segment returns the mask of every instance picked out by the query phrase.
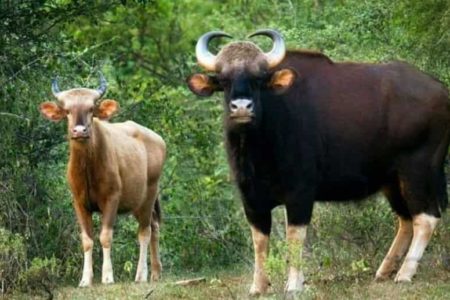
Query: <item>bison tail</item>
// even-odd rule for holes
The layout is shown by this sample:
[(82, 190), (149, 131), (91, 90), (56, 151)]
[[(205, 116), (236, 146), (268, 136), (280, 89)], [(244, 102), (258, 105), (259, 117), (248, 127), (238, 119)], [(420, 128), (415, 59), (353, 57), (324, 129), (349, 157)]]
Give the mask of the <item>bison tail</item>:
[(435, 181), (437, 184), (437, 188), (436, 192), (437, 200), (441, 213), (444, 213), (448, 206), (448, 199), (447, 182), (444, 170), (444, 167), (437, 172)]
[(153, 212), (152, 214), (152, 218), (153, 222), (161, 223), (162, 219), (161, 208), (160, 206), (159, 195), (156, 199), (154, 206)]

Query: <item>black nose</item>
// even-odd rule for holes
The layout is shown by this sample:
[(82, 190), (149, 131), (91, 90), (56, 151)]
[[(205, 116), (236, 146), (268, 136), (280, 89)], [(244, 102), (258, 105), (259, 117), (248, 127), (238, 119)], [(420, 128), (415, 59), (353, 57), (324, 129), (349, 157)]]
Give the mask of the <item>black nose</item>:
[(229, 106), (231, 112), (236, 112), (240, 110), (248, 111), (249, 112), (253, 112), (253, 106), (254, 108), (253, 102), (252, 100), (246, 99), (237, 99), (231, 101)]

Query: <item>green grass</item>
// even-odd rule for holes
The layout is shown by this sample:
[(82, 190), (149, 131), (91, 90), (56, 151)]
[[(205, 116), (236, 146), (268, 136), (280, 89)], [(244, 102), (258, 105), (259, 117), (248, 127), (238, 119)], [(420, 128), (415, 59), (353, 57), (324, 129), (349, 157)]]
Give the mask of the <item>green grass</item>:
[[(145, 284), (136, 284), (132, 282), (122, 282), (110, 285), (103, 285), (97, 282), (90, 288), (60, 287), (53, 292), (54, 299), (198, 299), (202, 300), (211, 299), (249, 299), (248, 290), (251, 283), (252, 275), (251, 267), (247, 266), (235, 270), (209, 271), (187, 274), (167, 274), (159, 283)], [(444, 299), (450, 299), (450, 271), (443, 268), (432, 268), (422, 264), (412, 284), (396, 284), (392, 280), (384, 282), (374, 282), (372, 275), (367, 273), (353, 276), (345, 276), (341, 274), (307, 274), (307, 280), (304, 291), (296, 298), (301, 299)], [(277, 282), (271, 286), (270, 293), (258, 299), (288, 299), (283, 292), (283, 283)], [(174, 284), (177, 280), (197, 278), (204, 277), (206, 281), (190, 286), (181, 286)], [(32, 295), (15, 295), (15, 299), (30, 299)]]

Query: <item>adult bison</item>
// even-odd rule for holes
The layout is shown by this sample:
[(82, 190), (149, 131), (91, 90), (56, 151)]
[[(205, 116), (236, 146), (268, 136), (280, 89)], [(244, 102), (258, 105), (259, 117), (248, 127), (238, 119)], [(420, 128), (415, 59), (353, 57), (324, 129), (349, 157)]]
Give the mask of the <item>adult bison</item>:
[(160, 209), (157, 195), (159, 179), (161, 175), (166, 153), (166, 146), (162, 138), (151, 130), (131, 121), (120, 123), (110, 123), (106, 121), (118, 111), (118, 104), (115, 100), (101, 99), (106, 91), (106, 82), (102, 75), (99, 89), (76, 88), (60, 92), (56, 79), (52, 84), (52, 90), (57, 102), (45, 102), (40, 105), (40, 110), (43, 116), (52, 121), (59, 121), (67, 117), (70, 154), (67, 173), (67, 177), (73, 196), (73, 204), (81, 231), (81, 236), (84, 253), (84, 263), (80, 287), (91, 286), (93, 279), (93, 266), (92, 262), (93, 246), (93, 233), (92, 214), (96, 211), (102, 212), (100, 240), (103, 250), (102, 283), (114, 283), (111, 255), (113, 228), (117, 213), (131, 212), (136, 218), (139, 224), (138, 235), (140, 246), (140, 252), (135, 281), (146, 282), (148, 276), (147, 257), (148, 245), (151, 245), (151, 280), (158, 280), (161, 270), (161, 263), (159, 257), (159, 231)]
[(196, 52), (198, 63), (206, 70), (217, 75), (194, 74), (188, 78), (188, 86), (196, 95), (209, 96), (217, 91), (224, 91), (224, 116), (226, 147), (230, 165), (242, 197), (246, 216), (251, 226), (255, 255), (254, 279), (249, 293), (258, 294), (266, 292), (269, 282), (264, 268), (271, 225), (271, 210), (278, 205), (285, 205), (287, 213), (287, 242), (291, 255), (286, 291), (302, 290), (304, 278), (298, 263), (308, 224), (310, 223), (314, 201), (344, 201), (361, 199), (382, 190), (399, 219), (399, 229), (391, 247), (376, 274), (376, 279), (385, 279), (395, 270), (397, 262), (409, 251), (395, 278), (397, 282), (410, 281), (415, 273), (420, 259), (444, 210), (448, 204), (444, 166), (450, 135), (450, 115), (448, 90), (443, 84), (406, 63), (396, 62), (384, 64), (348, 63), (335, 63), (323, 54), (305, 51), (286, 51), (283, 39), (275, 30), (260, 30), (249, 36), (262, 35), (270, 37), (274, 43), (272, 50), (266, 54), (252, 42), (240, 41), (226, 44), (216, 56), (207, 50), (210, 39), (229, 35), (221, 32), (208, 32), (197, 41)]

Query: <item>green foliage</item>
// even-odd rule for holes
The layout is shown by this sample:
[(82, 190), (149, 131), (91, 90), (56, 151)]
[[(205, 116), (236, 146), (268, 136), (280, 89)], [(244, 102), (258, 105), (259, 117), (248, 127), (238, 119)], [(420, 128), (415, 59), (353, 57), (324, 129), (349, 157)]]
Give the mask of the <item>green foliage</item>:
[(21, 273), (19, 281), (24, 291), (35, 294), (47, 295), (51, 299), (53, 296), (53, 291), (57, 284), (57, 280), (60, 276), (61, 270), (61, 262), (54, 257), (49, 259), (45, 258), (33, 258), (30, 266), (25, 272)]
[[(197, 70), (194, 54), (195, 41), (203, 33), (210, 30), (224, 30), (240, 40), (257, 28), (272, 27), (282, 31), (289, 48), (320, 49), (333, 59), (376, 62), (397, 59), (408, 61), (450, 85), (448, 50), (450, 46), (450, 5), (446, 0), (414, 1), (309, 1), (252, 1), (238, 0), (216, 1), (113, 0), (103, 1), (40, 0), (36, 1), (4, 1), (0, 3), (0, 123), (0, 219), (2, 246), (2, 275), (8, 289), (17, 286), (19, 277), (32, 288), (43, 271), (48, 281), (43, 285), (52, 287), (56, 282), (75, 284), (81, 276), (82, 254), (78, 232), (65, 177), (67, 146), (64, 123), (51, 123), (39, 117), (38, 104), (51, 98), (50, 79), (57, 75), (62, 89), (80, 86), (97, 87), (97, 70), (104, 72), (109, 84), (107, 97), (118, 99), (122, 109), (115, 121), (131, 119), (160, 133), (168, 144), (168, 156), (161, 184), (163, 220), (161, 231), (161, 251), (164, 270), (169, 271), (220, 268), (235, 264), (252, 265), (250, 233), (230, 177), (222, 143), (221, 94), (206, 100), (196, 99), (184, 85), (185, 78)], [(331, 273), (348, 278), (373, 274), (392, 240), (394, 219), (385, 201), (375, 201), (351, 206), (317, 205), (304, 254), (306, 275), (316, 279)], [(116, 280), (130, 281), (134, 276), (138, 254), (136, 222), (130, 217), (121, 217), (116, 223), (112, 254)], [(282, 217), (275, 214), (269, 269), (275, 278), (283, 278), (285, 257)], [(439, 229), (429, 250), (433, 254), (431, 263), (442, 268), (450, 252), (449, 238), (450, 226), (448, 222)], [(94, 271), (97, 279), (101, 270), (101, 251), (97, 240), (94, 246)], [(261, 37), (254, 40), (267, 50), (271, 45)], [(214, 41), (212, 48), (218, 50), (224, 42)], [(96, 216), (95, 223), (98, 236), (99, 220)]]
[(373, 196), (371, 200), (366, 203), (360, 203), (350, 204), (345, 207), (338, 207), (334, 204), (322, 204), (317, 206), (310, 230), (308, 248), (311, 258), (309, 266), (315, 272), (311, 275), (320, 277), (327, 272), (339, 277), (353, 278), (356, 276), (373, 275), (384, 257), (395, 234), (394, 228), (395, 220), (386, 201), (381, 196), (377, 197)]
[(4, 228), (0, 227), (0, 282), (1, 280), (2, 293), (10, 290), (14, 288), (16, 284), (20, 274), (24, 268), (24, 266), (26, 263), (26, 250), (24, 242), (22, 237), (17, 234), (13, 234), (9, 231)]

